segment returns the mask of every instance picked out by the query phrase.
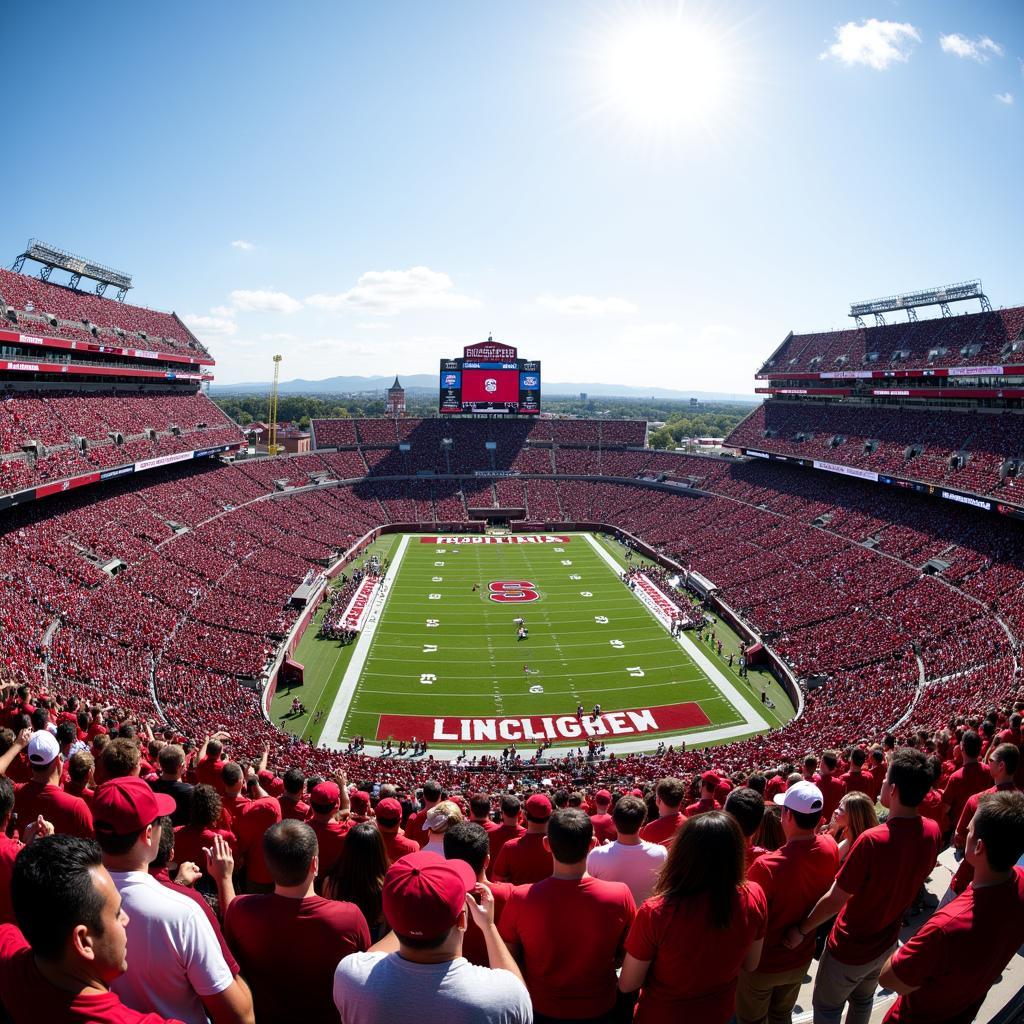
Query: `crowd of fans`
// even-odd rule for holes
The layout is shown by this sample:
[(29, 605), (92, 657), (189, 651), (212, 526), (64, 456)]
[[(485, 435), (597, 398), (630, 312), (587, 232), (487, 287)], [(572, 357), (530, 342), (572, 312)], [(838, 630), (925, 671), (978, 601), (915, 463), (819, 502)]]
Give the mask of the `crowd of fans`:
[(1018, 362), (1009, 347), (1024, 329), (1024, 306), (1007, 309), (864, 328), (809, 334), (792, 334), (759, 371), (763, 374), (826, 372), (839, 370), (890, 369), (999, 365)]
[(835, 463), (985, 494), (1010, 490), (1016, 486), (1016, 475), (1002, 473), (1004, 466), (1013, 468), (1024, 453), (1024, 416), (982, 410), (958, 411), (902, 407), (856, 407), (776, 398), (763, 403), (728, 438), (730, 444)]
[[(402, 776), (400, 766), (350, 757), (347, 766), (321, 772), (305, 763), (297, 746), (278, 761), (269, 743), (254, 758), (242, 757), (225, 730), (188, 733), (131, 712), (73, 697), (58, 701), (31, 687), (8, 686), (0, 694), (0, 1002), (13, 1022), (159, 1022), (418, 1021), (424, 1017), (475, 1022), (789, 1021), (812, 960), (814, 1020), (868, 1022), (880, 985), (896, 994), (885, 1021), (969, 1022), (1024, 938), (1024, 793), (1020, 793), (1022, 701), (950, 722), (950, 728), (883, 735), (834, 750), (813, 746), (797, 762), (726, 771), (716, 750), (695, 754), (701, 770), (677, 775), (674, 755), (619, 761), (608, 784), (594, 765), (574, 777), (553, 770), (544, 780), (522, 776), (511, 783), (434, 764)], [(949, 844), (961, 864), (937, 910), (925, 920), (919, 896), (941, 850)], [(909, 918), (914, 926), (910, 941), (896, 943)]]

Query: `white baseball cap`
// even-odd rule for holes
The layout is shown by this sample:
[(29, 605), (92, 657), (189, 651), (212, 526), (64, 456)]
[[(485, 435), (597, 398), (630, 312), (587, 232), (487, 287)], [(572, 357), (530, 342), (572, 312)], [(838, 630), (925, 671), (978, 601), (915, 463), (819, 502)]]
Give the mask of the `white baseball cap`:
[(822, 811), (824, 802), (822, 793), (818, 787), (809, 781), (802, 780), (790, 786), (785, 792), (774, 795), (774, 802), (796, 813), (811, 814)]
[(33, 767), (44, 767), (52, 763), (60, 753), (60, 747), (55, 737), (46, 730), (41, 730), (34, 733), (29, 740), (27, 751), (29, 761)]

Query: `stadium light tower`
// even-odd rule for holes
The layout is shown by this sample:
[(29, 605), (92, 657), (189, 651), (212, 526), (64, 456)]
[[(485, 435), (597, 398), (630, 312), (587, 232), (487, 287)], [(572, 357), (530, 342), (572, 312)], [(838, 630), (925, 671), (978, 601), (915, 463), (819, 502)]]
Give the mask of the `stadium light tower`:
[(269, 433), (268, 440), (268, 454), (274, 457), (282, 448), (277, 443), (278, 394), (280, 365), (283, 356), (279, 355), (273, 355), (274, 370), (270, 404), (268, 429)]

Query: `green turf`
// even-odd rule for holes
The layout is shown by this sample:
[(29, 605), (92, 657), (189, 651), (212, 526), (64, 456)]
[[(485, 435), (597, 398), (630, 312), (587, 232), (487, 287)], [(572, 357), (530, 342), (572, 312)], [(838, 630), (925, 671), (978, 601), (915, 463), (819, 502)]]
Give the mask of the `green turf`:
[[(285, 717), (284, 727), (327, 742), (361, 733), (373, 742), (380, 713), (482, 717), (573, 713), (579, 701), (589, 709), (597, 701), (605, 711), (698, 701), (712, 724), (702, 730), (738, 723), (741, 718), (705, 674), (617, 577), (579, 533), (563, 546), (484, 544), (446, 546), (444, 552), (411, 536), (366, 661), (340, 737), (320, 735), (324, 721), (312, 719), (317, 710), (329, 711), (354, 649), (316, 638), (319, 614), (295, 653), (307, 670), (302, 696), (310, 714), (293, 722)], [(542, 598), (525, 604), (498, 604), (489, 599), (488, 584), (498, 580), (528, 580), (535, 584)], [(731, 675), (739, 690), (759, 708), (760, 676), (745, 682)], [(513, 619), (522, 614), (531, 630), (529, 640), (517, 641)], [(282, 693), (274, 701), (275, 722), (286, 715), (291, 696)], [(375, 549), (386, 555), (397, 549), (399, 537), (385, 537)], [(724, 656), (738, 649), (738, 640), (721, 629)], [(704, 650), (727, 675), (726, 661), (705, 646)], [(603, 542), (610, 553), (621, 559), (622, 550), (614, 541)], [(777, 698), (779, 721), (787, 718)], [(437, 645), (437, 652), (425, 652), (426, 645)]]

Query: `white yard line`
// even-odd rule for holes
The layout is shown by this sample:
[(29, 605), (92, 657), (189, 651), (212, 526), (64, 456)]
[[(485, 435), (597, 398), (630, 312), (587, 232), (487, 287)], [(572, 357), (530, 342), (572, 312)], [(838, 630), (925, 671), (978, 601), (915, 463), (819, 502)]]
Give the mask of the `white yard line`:
[[(726, 738), (765, 729), (772, 727), (741, 695), (735, 686), (692, 640), (684, 631), (676, 638), (678, 643), (713, 682), (743, 720), (743, 724), (709, 733), (689, 734), (680, 737), (691, 743), (703, 742), (711, 739)], [(622, 567), (604, 547), (589, 533), (583, 537), (619, 578), (623, 575)], [(651, 608), (638, 599), (638, 601), (660, 625), (665, 626)]]
[(334, 702), (321, 730), (320, 741), (327, 737), (326, 747), (339, 751), (345, 747), (338, 739), (352, 701), (375, 634), (410, 539), (410, 535), (404, 535), (391, 561), (373, 609), (368, 616), (365, 626), (356, 639), (353, 651)]

